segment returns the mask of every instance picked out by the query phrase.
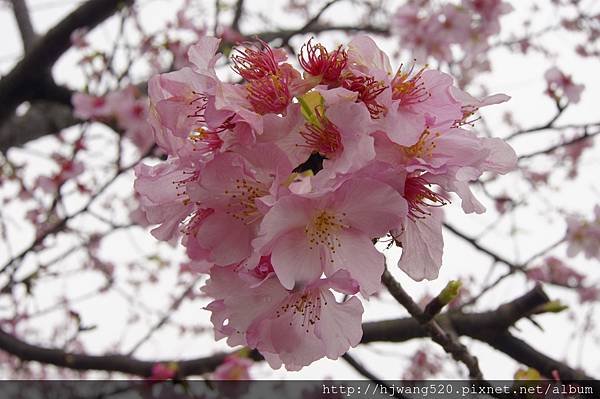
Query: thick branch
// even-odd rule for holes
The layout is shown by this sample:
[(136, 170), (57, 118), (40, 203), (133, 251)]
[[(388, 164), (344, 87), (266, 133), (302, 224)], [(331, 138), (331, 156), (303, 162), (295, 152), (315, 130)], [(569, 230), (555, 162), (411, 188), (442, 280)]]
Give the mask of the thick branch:
[[(539, 371), (542, 375), (549, 376), (553, 375), (553, 371), (557, 371), (561, 380), (586, 380), (590, 378), (581, 371), (573, 369), (539, 352), (520, 339), (514, 336), (508, 332), (504, 331), (493, 336), (488, 336), (484, 338), (489, 345), (524, 364), (529, 366)], [(591, 383), (596, 393), (600, 388), (600, 381), (595, 380)], [(474, 337), (474, 338), (482, 340), (480, 338)]]
[(412, 317), (419, 321), (426, 333), (432, 340), (438, 344), (457, 361), (461, 362), (468, 368), (470, 377), (477, 380), (483, 380), (483, 376), (479, 367), (478, 360), (468, 352), (467, 348), (444, 331), (435, 320), (428, 320), (421, 308), (413, 300), (408, 294), (386, 269), (382, 277), (382, 281), (390, 293), (399, 303), (405, 307)]
[(85, 27), (91, 29), (109, 17), (121, 6), (131, 4), (134, 0), (91, 0), (84, 3), (61, 21), (36, 42), (31, 50), (0, 82), (0, 123), (4, 122), (14, 111), (18, 105), (27, 100), (52, 97), (55, 86), (50, 76), (50, 70), (59, 57), (71, 47), (70, 36), (74, 30)]
[(24, 115), (11, 117), (4, 125), (0, 126), (0, 153), (6, 153), (10, 147), (18, 147), (38, 138), (55, 133), (81, 122), (81, 121), (74, 117), (72, 107), (55, 102), (41, 101), (30, 105), (31, 106)]
[[(506, 327), (520, 317), (526, 317), (547, 298), (540, 288), (536, 287), (527, 294), (499, 307), (503, 311), (495, 310), (486, 312), (465, 314), (452, 312), (439, 315), (436, 319), (442, 324), (451, 326), (457, 335), (467, 336), (488, 344), (512, 357), (518, 362), (537, 369), (546, 376), (551, 376), (553, 370), (558, 370), (562, 379), (594, 379), (535, 350), (525, 343), (507, 332)], [(170, 360), (143, 361), (132, 357), (119, 355), (95, 356), (71, 353), (56, 349), (50, 349), (25, 343), (0, 329), (0, 349), (23, 360), (36, 361), (77, 370), (99, 370), (125, 373), (145, 377), (150, 376), (152, 366), (159, 362), (170, 362)], [(413, 317), (364, 323), (362, 343), (380, 342), (404, 342), (409, 340), (428, 336), (424, 327)], [(213, 356), (189, 360), (179, 361), (179, 377), (202, 374), (214, 370), (224, 359), (227, 354), (217, 354)], [(600, 391), (600, 382), (593, 380), (590, 384)], [(253, 351), (252, 356), (255, 360), (261, 360), (260, 355)]]

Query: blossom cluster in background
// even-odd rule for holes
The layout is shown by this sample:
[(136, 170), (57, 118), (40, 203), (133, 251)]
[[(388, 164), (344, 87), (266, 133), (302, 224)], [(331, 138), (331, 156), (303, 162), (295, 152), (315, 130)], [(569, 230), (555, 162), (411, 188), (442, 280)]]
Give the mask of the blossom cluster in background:
[[(137, 166), (136, 188), (149, 223), (159, 225), (152, 232), (156, 238), (168, 241), (180, 238), (197, 269), (211, 274), (203, 292), (214, 299), (209, 305), (217, 338), (226, 338), (230, 346), (243, 345), (258, 349), (273, 368), (299, 369), (324, 356), (335, 359), (360, 342), (363, 307), (357, 293), (366, 298), (378, 292), (385, 259), (372, 242), (391, 233), (391, 239), (404, 248), (399, 266), (414, 279), (436, 279), (442, 258), (441, 211), (453, 192), (460, 196), (465, 213), (485, 211), (469, 190), (469, 182), (478, 179), (483, 172), (507, 173), (514, 167), (516, 158), (512, 149), (500, 139), (479, 137), (466, 128), (479, 107), (505, 101), (509, 98), (501, 94), (479, 100), (454, 87), (452, 77), (438, 71), (412, 67), (393, 70), (387, 57), (368, 36), (357, 36), (345, 47), (329, 50), (311, 40), (304, 45), (299, 57), (302, 73), (287, 62), (285, 52), (261, 42), (234, 50), (231, 65), (244, 81), (236, 85), (221, 81), (214, 72), (220, 40), (206, 36), (189, 50), (190, 67), (154, 77), (149, 83), (150, 119), (158, 146), (170, 156), (164, 163)], [(346, 295), (340, 303), (334, 293)]]
[(575, 104), (579, 102), (584, 89), (584, 85), (574, 83), (571, 76), (565, 74), (556, 67), (549, 68), (544, 75), (547, 83), (547, 94), (558, 101), (562, 97), (566, 97), (567, 101)]
[(491, 47), (490, 39), (500, 33), (500, 17), (512, 11), (513, 7), (509, 4), (501, 0), (463, 0), (458, 3), (433, 2), (428, 0), (408, 1), (397, 9), (392, 20), (392, 27), (401, 40), (401, 46), (410, 49), (417, 58), (422, 61), (426, 60), (430, 57), (437, 61), (459, 66), (461, 71), (465, 75), (460, 78), (468, 81), (475, 71), (488, 71), (490, 67), (490, 62), (487, 54)]
[(600, 259), (600, 205), (596, 205), (594, 209), (594, 218), (590, 221), (574, 215), (567, 217), (567, 228), (566, 237), (568, 244), (567, 255), (573, 257), (582, 251), (587, 259), (593, 258)]
[(150, 127), (147, 122), (147, 99), (141, 95), (135, 86), (128, 86), (127, 88), (109, 93), (105, 96), (97, 96), (80, 93), (76, 93), (72, 99), (74, 110), (74, 115), (82, 120), (86, 120), (101, 121), (107, 123), (115, 123), (118, 128), (123, 130), (126, 137), (142, 152), (147, 151), (153, 144), (152, 136), (148, 134)]

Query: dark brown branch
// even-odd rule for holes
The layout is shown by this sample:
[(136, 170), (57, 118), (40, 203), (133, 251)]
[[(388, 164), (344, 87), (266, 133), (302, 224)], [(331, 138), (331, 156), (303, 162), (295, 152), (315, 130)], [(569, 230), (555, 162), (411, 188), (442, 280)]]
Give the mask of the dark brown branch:
[(339, 0), (330, 0), (317, 11), (314, 16), (313, 16), (300, 28), (294, 31), (289, 32), (285, 35), (281, 36), (282, 40), (281, 46), (288, 46), (291, 38), (295, 35), (304, 32), (310, 31), (313, 26), (317, 24), (318, 21), (326, 10), (336, 3)]
[(532, 152), (532, 153), (521, 155), (518, 158), (519, 161), (530, 158), (540, 155), (545, 155), (550, 154), (555, 151), (563, 147), (578, 143), (582, 141), (596, 136), (600, 134), (600, 130), (593, 133), (586, 133), (566, 142), (561, 143), (554, 145), (542, 150)]
[[(520, 362), (539, 371), (543, 375), (548, 376), (552, 376), (554, 371), (557, 371), (561, 380), (586, 380), (591, 379), (581, 371), (573, 369), (539, 352), (525, 342), (506, 331), (494, 335), (485, 337), (486, 341), (489, 345), (515, 359), (519, 359)], [(589, 385), (593, 386), (596, 393), (600, 388), (600, 381), (593, 380)]]
[(352, 368), (367, 379), (376, 383), (383, 387), (388, 387), (391, 392), (393, 392), (393, 397), (400, 399), (407, 399), (406, 397), (396, 392), (392, 389), (382, 380), (376, 376), (365, 367), (357, 360), (353, 356), (346, 352), (342, 357)]
[(51, 98), (55, 95), (56, 87), (50, 75), (50, 70), (61, 55), (71, 47), (70, 37), (73, 31), (80, 28), (86, 28), (91, 29), (109, 17), (121, 7), (132, 3), (134, 0), (91, 0), (84, 3), (77, 9), (67, 16), (37, 41), (31, 50), (0, 82), (0, 123), (4, 122), (13, 113), (17, 106), (24, 101), (43, 98)]
[(73, 111), (70, 106), (55, 102), (39, 101), (31, 105), (24, 115), (11, 117), (4, 125), (0, 126), (0, 153), (6, 153), (10, 147), (18, 147), (38, 138), (58, 132), (81, 122), (73, 116)]
[[(457, 335), (470, 337), (486, 343), (512, 357), (518, 362), (537, 369), (545, 376), (550, 377), (553, 370), (558, 370), (562, 379), (594, 380), (590, 383), (600, 392), (600, 383), (589, 376), (551, 358), (537, 351), (519, 339), (509, 334), (505, 328), (519, 316), (524, 317), (528, 315), (542, 302), (547, 298), (541, 289), (537, 287), (528, 293), (500, 307), (502, 311), (495, 310), (486, 312), (465, 314), (456, 312), (444, 313), (435, 318), (442, 324), (451, 326)], [(99, 370), (124, 373), (145, 377), (149, 376), (153, 365), (160, 362), (168, 363), (172, 360), (142, 361), (129, 356), (117, 355), (95, 356), (71, 353), (60, 350), (45, 348), (29, 344), (5, 332), (0, 329), (0, 349), (23, 360), (39, 362), (77, 370)], [(413, 339), (428, 337), (424, 327), (414, 317), (364, 323), (362, 343), (381, 342), (403, 342)], [(208, 357), (175, 362), (179, 365), (178, 377), (198, 375), (212, 371), (222, 362), (227, 354), (218, 354)], [(256, 360), (260, 360), (261, 356), (254, 351), (251, 356)]]
[(479, 251), (484, 253), (492, 258), (494, 261), (502, 263), (509, 267), (512, 270), (521, 270), (524, 268), (521, 266), (516, 264), (496, 253), (478, 243), (476, 239), (465, 234), (461, 232), (451, 225), (447, 223), (444, 223), (444, 227), (451, 232), (468, 243), (472, 246)]
[[(145, 361), (122, 355), (112, 355), (98, 356), (70, 353), (57, 349), (50, 349), (28, 344), (0, 330), (0, 348), (22, 360), (29, 361), (35, 361), (46, 364), (50, 364), (75, 370), (101, 370), (119, 372), (146, 377), (151, 375), (152, 367), (158, 362), (152, 361)], [(223, 362), (226, 354), (217, 354), (212, 356), (199, 359), (178, 362), (180, 376), (197, 375), (212, 371)]]
[(333, 31), (352, 32), (362, 31), (380, 35), (388, 36), (390, 33), (389, 27), (384, 26), (380, 27), (371, 25), (356, 26), (346, 25), (340, 25), (316, 24), (299, 29), (291, 30), (284, 30), (260, 32), (250, 36), (256, 36), (268, 42), (272, 41), (279, 38), (283, 39), (292, 37), (296, 35), (311, 33), (316, 34)]
[(22, 40), (24, 52), (26, 53), (30, 51), (37, 37), (32, 24), (29, 11), (25, 0), (10, 0), (13, 8), (13, 13), (15, 17)]
[(515, 132), (508, 136), (505, 140), (510, 140), (514, 138), (524, 134), (542, 131), (555, 128), (554, 124), (560, 117), (564, 112), (568, 105), (568, 103), (564, 106), (560, 104), (560, 99), (556, 98), (555, 101), (557, 110), (555, 115), (546, 123), (541, 125), (526, 129)]
[(456, 360), (463, 363), (469, 371), (470, 377), (477, 380), (483, 380), (483, 376), (479, 367), (478, 360), (468, 352), (467, 348), (444, 331), (435, 320), (429, 320), (421, 308), (413, 300), (410, 296), (393, 277), (386, 268), (382, 277), (382, 281), (390, 293), (400, 304), (404, 306), (411, 316), (417, 320), (431, 339), (439, 345)]

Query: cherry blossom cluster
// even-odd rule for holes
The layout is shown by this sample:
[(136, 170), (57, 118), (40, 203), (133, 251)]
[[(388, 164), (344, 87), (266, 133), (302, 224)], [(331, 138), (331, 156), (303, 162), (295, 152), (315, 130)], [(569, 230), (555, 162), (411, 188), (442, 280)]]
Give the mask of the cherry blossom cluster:
[(124, 89), (110, 92), (104, 96), (98, 96), (81, 93), (73, 94), (72, 101), (75, 116), (83, 120), (100, 121), (106, 123), (114, 123), (118, 128), (123, 130), (125, 137), (129, 138), (141, 151), (146, 151), (153, 143), (152, 136), (148, 134), (150, 127), (147, 122), (147, 99), (140, 94), (138, 89), (134, 86), (129, 86)]
[(149, 83), (150, 119), (156, 142), (169, 158), (151, 166), (142, 164), (137, 167), (135, 187), (149, 223), (157, 225), (151, 232), (157, 239), (174, 242), (180, 239), (197, 271), (207, 272), (210, 277), (202, 291), (213, 300), (208, 306), (217, 339), (225, 338), (230, 346), (242, 345), (259, 350), (271, 366), (297, 370), (323, 357), (335, 359), (360, 342), (363, 307), (357, 295), (367, 298), (379, 292), (385, 259), (372, 242), (388, 235), (403, 248), (399, 267), (415, 280), (436, 279), (442, 260), (442, 207), (456, 192), (466, 213), (485, 211), (468, 186), (485, 172), (504, 174), (516, 167), (516, 154), (501, 139), (482, 137), (467, 129), (479, 107), (504, 102), (509, 96), (495, 95), (479, 100), (454, 87), (451, 76), (435, 70), (411, 67), (393, 70), (387, 57), (368, 36), (359, 35), (346, 45), (330, 50), (310, 39), (302, 48), (298, 60), (301, 70), (289, 63), (285, 52), (260, 42), (235, 49), (231, 56), (232, 69), (242, 78), (241, 83), (227, 83), (217, 77), (219, 39), (204, 36), (189, 52), (190, 67), (152, 77)]
[(458, 64), (467, 72), (471, 70), (489, 70), (489, 62), (486, 53), (490, 48), (490, 38), (500, 33), (500, 17), (512, 11), (512, 6), (501, 0), (463, 0), (455, 4), (446, 2), (434, 2), (427, 0), (416, 0), (400, 6), (396, 11), (392, 19), (392, 30), (400, 36), (402, 47), (409, 47), (419, 60), (425, 60), (430, 57), (442, 62)]
[(580, 302), (594, 301), (600, 299), (600, 291), (594, 284), (587, 281), (587, 276), (580, 273), (573, 269), (561, 260), (553, 256), (546, 257), (541, 265), (528, 270), (527, 275), (530, 279), (573, 289), (578, 293)]
[(568, 243), (567, 255), (573, 257), (583, 252), (587, 259), (595, 258), (600, 260), (600, 205), (594, 206), (594, 218), (591, 220), (586, 220), (578, 216), (572, 215), (567, 217), (567, 226), (566, 239)]
[(571, 76), (566, 74), (556, 67), (552, 67), (546, 71), (544, 76), (547, 84), (546, 94), (558, 101), (563, 97), (567, 99), (568, 102), (575, 104), (579, 102), (585, 85), (574, 83)]

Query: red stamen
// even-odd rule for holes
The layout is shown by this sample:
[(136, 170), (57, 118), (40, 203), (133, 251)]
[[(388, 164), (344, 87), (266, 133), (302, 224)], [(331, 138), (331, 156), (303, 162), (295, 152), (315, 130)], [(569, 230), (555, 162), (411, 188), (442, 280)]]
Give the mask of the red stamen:
[(382, 105), (377, 102), (376, 97), (384, 91), (387, 87), (381, 81), (377, 81), (374, 77), (349, 75), (344, 78), (342, 85), (345, 88), (351, 91), (358, 93), (358, 97), (357, 101), (363, 102), (366, 106), (373, 119), (377, 119), (387, 111), (385, 106)]
[(187, 117), (192, 118), (197, 118), (199, 123), (206, 123), (205, 116), (204, 118), (204, 113), (207, 107), (208, 99), (206, 95), (201, 93), (194, 92), (192, 93), (197, 96), (188, 104), (194, 105), (194, 112)]
[(282, 113), (290, 102), (292, 97), (290, 93), (286, 79), (282, 78), (277, 75), (270, 75), (256, 80), (250, 81), (246, 86), (248, 95), (247, 97), (256, 112), (262, 115), (269, 113)]
[(418, 219), (422, 219), (432, 214), (426, 210), (429, 207), (440, 207), (445, 205), (450, 201), (442, 195), (435, 192), (428, 188), (430, 185), (423, 177), (410, 177), (406, 179), (404, 192), (404, 196), (408, 203), (409, 211), (409, 217), (413, 220)]
[(189, 139), (198, 146), (194, 146), (193, 151), (202, 153), (203, 154), (209, 154), (214, 152), (220, 149), (223, 143), (223, 141), (216, 132), (206, 130), (201, 128), (195, 130), (189, 135)]
[(348, 57), (346, 51), (340, 46), (330, 54), (322, 44), (317, 44), (313, 46), (310, 40), (302, 46), (298, 60), (303, 69), (309, 74), (313, 76), (320, 76), (322, 83), (329, 84), (333, 84), (338, 82), (342, 71), (346, 66)]
[(269, 45), (265, 42), (259, 39), (262, 49), (247, 47), (244, 50), (236, 49), (237, 54), (236, 54), (231, 57), (233, 64), (233, 69), (246, 80), (249, 81), (260, 79), (269, 75), (273, 75), (277, 74), (279, 68), (273, 52)]
[(341, 140), (341, 134), (335, 125), (330, 121), (317, 109), (315, 109), (315, 113), (320, 124), (316, 125), (309, 123), (305, 123), (305, 129), (299, 133), (304, 138), (306, 145), (304, 146), (318, 152), (325, 157), (336, 153), (343, 148)]

